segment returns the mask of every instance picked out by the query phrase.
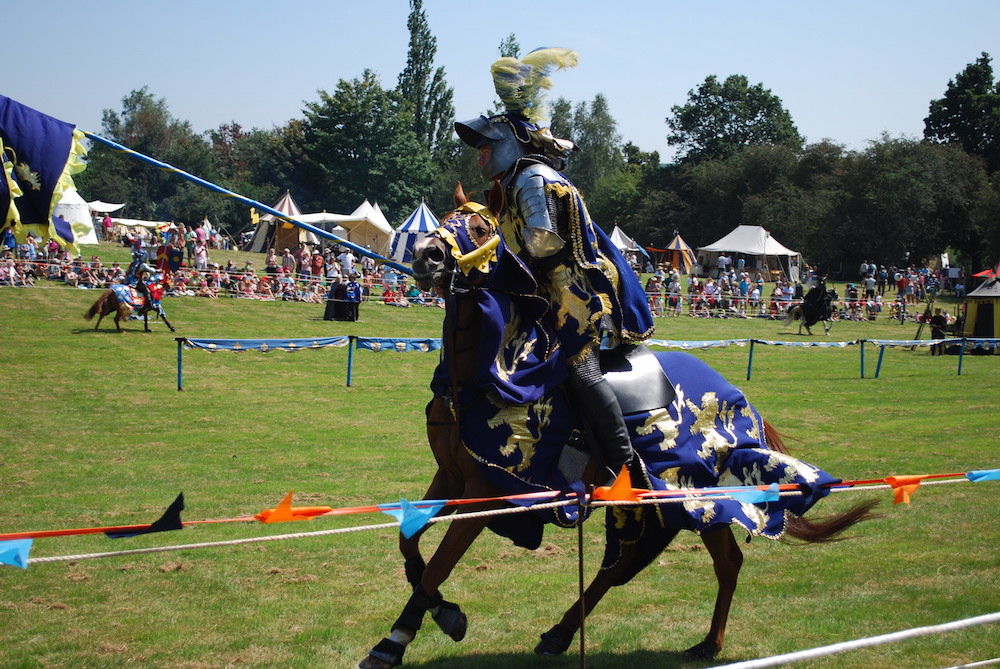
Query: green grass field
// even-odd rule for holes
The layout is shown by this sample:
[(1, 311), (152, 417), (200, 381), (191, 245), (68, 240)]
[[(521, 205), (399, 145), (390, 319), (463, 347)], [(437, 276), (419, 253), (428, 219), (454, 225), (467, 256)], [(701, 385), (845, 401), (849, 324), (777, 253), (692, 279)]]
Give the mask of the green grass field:
[[(55, 287), (0, 288), (0, 360), (8, 396), (0, 420), (0, 533), (152, 522), (182, 490), (188, 502), (184, 520), (231, 518), (273, 507), (293, 488), (297, 505), (352, 506), (420, 497), (435, 468), (424, 438), (423, 413), (436, 354), (355, 352), (353, 385), (346, 387), (347, 349), (279, 353), (184, 353), (184, 393), (176, 390), (177, 343), (160, 322), (149, 335), (134, 321), (119, 335), (107, 321), (97, 333), (81, 316), (98, 292)], [(99, 559), (0, 567), (0, 667), (353, 667), (389, 629), (407, 596), (394, 530), (375, 531)], [(680, 653), (705, 636), (716, 588), (709, 559), (695, 535), (686, 534), (628, 586), (614, 590), (587, 621), (587, 661), (592, 668), (705, 667), (1000, 611), (1000, 483), (922, 486), (909, 506), (893, 506), (890, 490), (874, 491), (885, 517), (852, 529), (848, 542), (804, 547), (758, 540), (743, 547), (746, 558), (723, 654), (715, 663), (686, 661)], [(752, 380), (746, 381), (747, 347), (693, 351), (746, 391), (765, 417), (787, 435), (792, 453), (846, 479), (1000, 468), (1000, 356), (966, 356), (961, 377), (954, 356), (930, 357), (925, 350), (888, 349), (879, 380), (872, 378), (878, 350), (867, 346), (867, 378), (859, 379), (859, 348), (805, 349), (760, 346), (755, 349)], [(538, 658), (531, 653), (539, 634), (554, 623), (576, 596), (576, 534), (550, 530), (540, 550), (525, 551), (493, 535), (482, 536), (442, 591), (471, 616), (468, 637), (455, 645), (428, 622), (406, 656), (407, 666), (427, 669), (516, 667), (561, 669), (580, 666), (576, 644), (565, 658)], [(192, 337), (440, 336), (442, 310), (364, 305), (358, 323), (323, 322), (321, 305), (168, 297), (164, 305), (179, 334)], [(247, 538), (382, 523), (388, 515), (318, 519), (307, 523), (198, 525), (176, 532), (112, 541), (102, 535), (35, 540), (31, 557), (61, 556)], [(800, 663), (796, 667), (947, 667), (1000, 656), (998, 626), (988, 625)], [(775, 321), (682, 318), (657, 319), (657, 338), (701, 340), (725, 338), (807, 340)], [(872, 323), (838, 322), (828, 339), (913, 338), (917, 326), (884, 320)], [(604, 532), (597, 516), (586, 528), (584, 566), (589, 575), (599, 566)], [(842, 493), (822, 502), (814, 513), (840, 510), (865, 495)], [(444, 528), (429, 529), (424, 544), (432, 547)], [(119, 252), (102, 245), (105, 262)]]

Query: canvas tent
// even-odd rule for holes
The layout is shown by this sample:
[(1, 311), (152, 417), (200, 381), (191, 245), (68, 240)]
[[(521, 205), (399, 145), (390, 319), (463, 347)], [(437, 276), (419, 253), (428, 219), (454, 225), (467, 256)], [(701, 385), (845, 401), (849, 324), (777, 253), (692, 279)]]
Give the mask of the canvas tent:
[(1000, 338), (1000, 279), (995, 275), (1000, 274), (1000, 262), (993, 272), (994, 276), (967, 294), (964, 308), (965, 314), (962, 336), (973, 338)]
[(92, 211), (99, 213), (112, 213), (122, 209), (125, 205), (125, 203), (118, 204), (114, 203), (107, 203), (100, 200), (88, 201), (88, 205)]
[(369, 248), (383, 256), (387, 253), (393, 230), (377, 204), (371, 205), (367, 199), (351, 214), (334, 214), (326, 212), (305, 214), (296, 217), (301, 221), (331, 232), (339, 237), (356, 245)]
[(718, 257), (723, 253), (736, 255), (734, 259), (743, 257), (746, 268), (772, 272), (770, 279), (777, 278), (773, 273), (782, 271), (790, 281), (799, 281), (799, 269), (801, 262), (801, 255), (797, 252), (789, 249), (776, 240), (770, 233), (761, 226), (739, 225), (727, 235), (712, 244), (698, 249), (699, 261), (703, 268), (714, 271)]
[(686, 274), (690, 274), (697, 261), (694, 252), (690, 246), (675, 231), (675, 235), (666, 248), (645, 247), (647, 251), (653, 254), (656, 263), (661, 263), (668, 262), (671, 266)]
[(423, 201), (420, 204), (394, 232), (390, 249), (389, 257), (398, 262), (412, 262), (413, 246), (438, 226), (438, 220)]
[(77, 244), (97, 244), (98, 242), (89, 205), (74, 188), (70, 188), (63, 192), (62, 197), (53, 209), (53, 216), (61, 218), (70, 224)]
[[(300, 242), (314, 245), (319, 243), (319, 239), (311, 232), (278, 219), (273, 214), (265, 214), (260, 217), (253, 235), (245, 250), (251, 252), (264, 253), (273, 248), (280, 254), (284, 248), (294, 249)], [(272, 208), (289, 217), (300, 218), (302, 214), (299, 208), (290, 195), (290, 190), (286, 192)]]
[(678, 233), (674, 237), (665, 249), (667, 261), (671, 264), (671, 266), (680, 270), (685, 274), (690, 273), (691, 269), (696, 263), (696, 258), (693, 250), (683, 239)]
[(620, 227), (616, 225), (611, 233), (610, 238), (613, 244), (624, 254), (628, 252), (637, 252), (647, 257), (649, 256), (648, 252), (622, 231)]

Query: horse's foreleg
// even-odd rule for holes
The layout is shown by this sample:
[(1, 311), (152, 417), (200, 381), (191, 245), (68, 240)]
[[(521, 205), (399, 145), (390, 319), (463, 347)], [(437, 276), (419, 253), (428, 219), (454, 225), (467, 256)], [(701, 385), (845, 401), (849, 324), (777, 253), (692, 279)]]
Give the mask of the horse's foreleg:
[(722, 650), (727, 620), (743, 559), (742, 553), (729, 526), (702, 534), (702, 540), (712, 558), (719, 587), (710, 629), (704, 640), (686, 651), (689, 656), (712, 659)]
[(425, 615), (429, 610), (439, 626), (457, 642), (464, 637), (467, 622), (465, 616), (457, 606), (443, 600), (438, 588), (448, 577), (461, 558), (488, 523), (488, 517), (454, 521), (450, 524), (437, 550), (423, 569), (419, 584), (414, 589), (400, 616), (393, 625), (390, 636), (380, 641), (360, 664), (361, 669), (388, 669), (401, 664), (406, 647), (415, 637), (422, 624)]
[[(424, 530), (423, 529), (408, 538), (400, 532), (399, 537), (399, 550), (404, 559), (404, 565), (406, 577), (411, 587), (416, 587), (421, 581), (425, 567), (425, 562), (420, 552), (419, 543)], [(423, 499), (447, 499), (461, 496), (462, 487), (450, 478), (443, 469), (438, 469)]]

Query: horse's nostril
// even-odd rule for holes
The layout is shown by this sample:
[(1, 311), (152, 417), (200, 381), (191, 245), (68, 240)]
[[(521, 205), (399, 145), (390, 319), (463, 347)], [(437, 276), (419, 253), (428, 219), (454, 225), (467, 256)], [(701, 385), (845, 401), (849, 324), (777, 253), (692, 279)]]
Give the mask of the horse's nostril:
[(426, 256), (428, 260), (434, 262), (439, 263), (444, 261), (445, 257), (443, 251), (439, 248), (433, 247), (426, 250)]

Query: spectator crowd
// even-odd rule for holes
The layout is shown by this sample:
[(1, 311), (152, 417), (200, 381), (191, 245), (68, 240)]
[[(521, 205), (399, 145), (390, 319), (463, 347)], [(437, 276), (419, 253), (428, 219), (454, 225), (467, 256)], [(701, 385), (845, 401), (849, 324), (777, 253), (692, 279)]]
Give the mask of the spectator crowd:
[[(302, 242), (294, 248), (269, 249), (261, 272), (247, 259), (241, 268), (231, 261), (224, 266), (210, 261), (209, 248), (214, 242), (203, 226), (189, 228), (182, 224), (153, 236), (124, 234), (118, 240), (165, 273), (168, 296), (194, 296), (216, 299), (223, 297), (320, 303), (331, 301), (377, 301), (393, 307), (444, 306), (440, 297), (419, 289), (406, 276), (367, 257), (357, 257), (350, 249), (331, 245), (311, 250)], [(668, 264), (648, 265), (645, 286), (650, 312), (657, 317), (687, 316), (698, 317), (784, 319), (792, 306), (820, 281), (815, 271), (807, 266), (803, 269), (804, 283), (780, 277), (772, 284), (767, 282), (761, 272), (737, 270), (730, 265), (720, 266), (714, 276), (684, 275)], [(959, 273), (914, 266), (887, 266), (863, 261), (859, 268), (857, 281), (847, 283), (835, 304), (835, 318), (850, 320), (874, 320), (882, 315), (901, 320), (920, 320), (924, 315), (918, 306), (938, 291), (950, 291), (960, 298), (964, 293), (964, 277)], [(118, 261), (107, 265), (97, 256), (73, 259), (52, 239), (44, 243), (30, 234), (25, 244), (16, 244), (9, 230), (4, 235), (0, 265), (0, 286), (34, 286), (43, 279), (77, 288), (104, 289), (125, 279), (125, 269)]]

